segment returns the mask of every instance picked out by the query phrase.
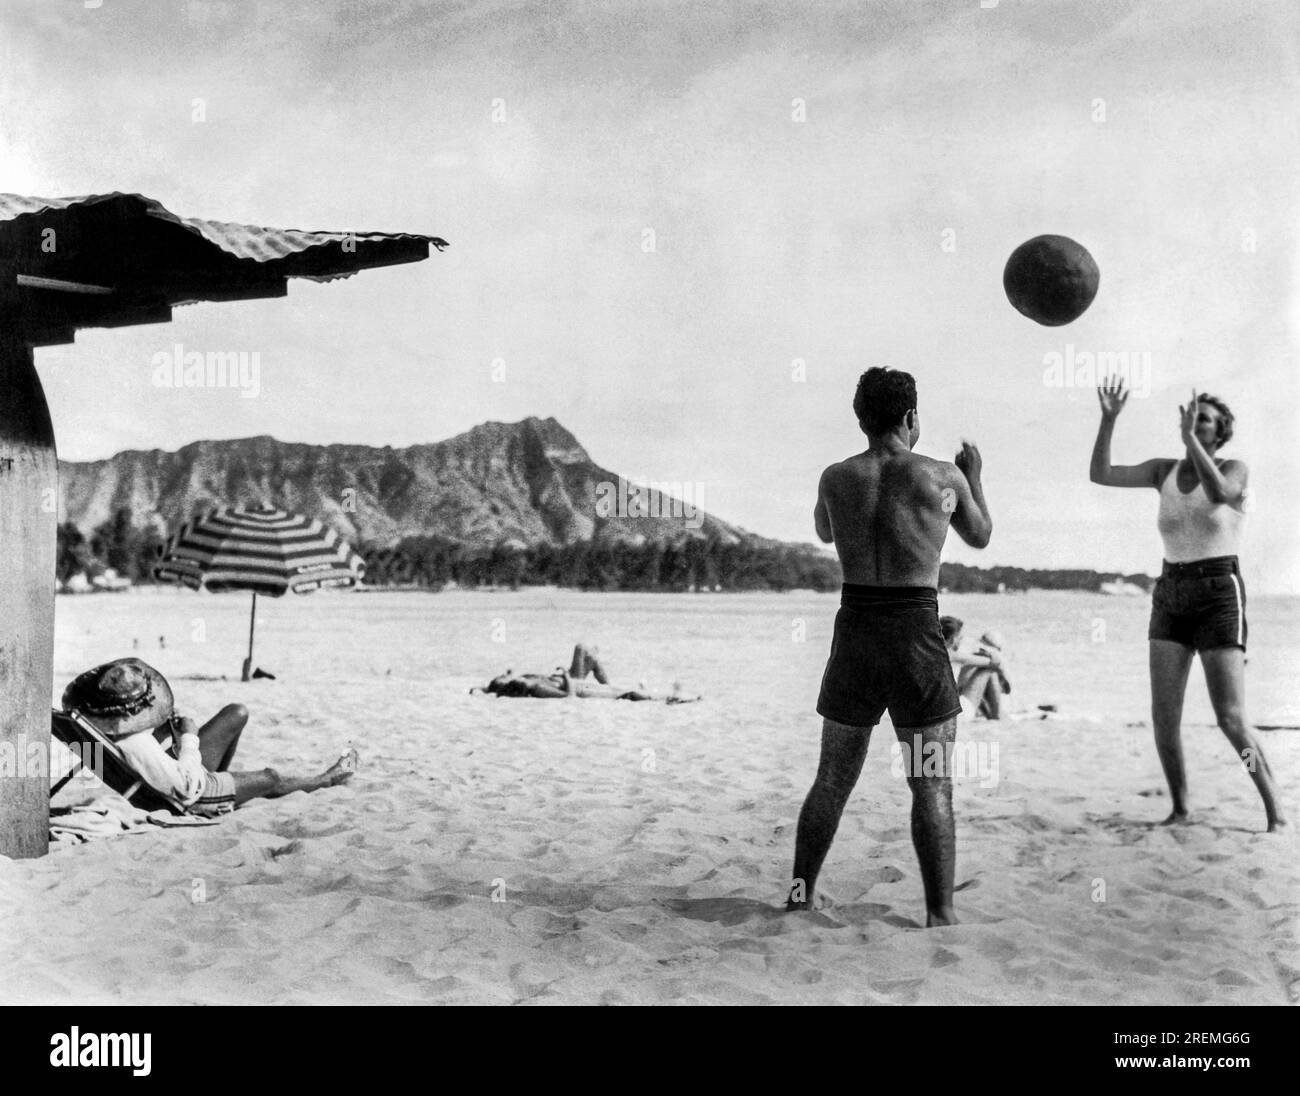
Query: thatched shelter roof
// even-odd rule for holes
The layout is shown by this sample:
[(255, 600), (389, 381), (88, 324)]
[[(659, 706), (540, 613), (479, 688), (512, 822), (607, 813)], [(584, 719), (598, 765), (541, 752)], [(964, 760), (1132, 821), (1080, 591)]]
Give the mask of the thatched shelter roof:
[(0, 305), (6, 325), (17, 323), (21, 339), (32, 346), (71, 342), (76, 328), (122, 326), (169, 321), (172, 307), (186, 303), (285, 296), (289, 277), (328, 282), (368, 268), (419, 261), (449, 245), (438, 237), (417, 234), (279, 229), (180, 217), (143, 195), (117, 193), (65, 198), (45, 198), (0, 194)]

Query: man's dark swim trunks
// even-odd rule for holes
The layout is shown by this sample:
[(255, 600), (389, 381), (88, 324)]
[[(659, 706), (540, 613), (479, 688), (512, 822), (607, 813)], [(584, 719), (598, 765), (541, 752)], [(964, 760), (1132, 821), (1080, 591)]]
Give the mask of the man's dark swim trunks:
[(873, 727), (887, 708), (895, 727), (917, 727), (937, 723), (960, 713), (958, 695), (938, 616), (936, 590), (928, 587), (879, 587), (844, 583), (831, 649), (817, 706), (819, 715), (847, 725)]

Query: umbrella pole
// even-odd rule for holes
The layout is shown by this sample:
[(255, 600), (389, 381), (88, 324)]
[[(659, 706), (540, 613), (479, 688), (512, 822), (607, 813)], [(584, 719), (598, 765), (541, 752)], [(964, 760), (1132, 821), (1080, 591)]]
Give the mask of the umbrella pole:
[(0, 570), (0, 673), (5, 680), (0, 692), (0, 758), (7, 753), (13, 766), (0, 779), (0, 856), (19, 858), (44, 857), (49, 845), (49, 808), (50, 704), (53, 680), (53, 639), (58, 471), (51, 422), (30, 346), (14, 331), (17, 316), (6, 301), (0, 300), (0, 479), (0, 543), (6, 556)]
[(251, 680), (253, 653), (257, 593), (253, 590), (250, 617), (249, 640), (248, 656), (243, 665), (242, 680), (246, 682)]

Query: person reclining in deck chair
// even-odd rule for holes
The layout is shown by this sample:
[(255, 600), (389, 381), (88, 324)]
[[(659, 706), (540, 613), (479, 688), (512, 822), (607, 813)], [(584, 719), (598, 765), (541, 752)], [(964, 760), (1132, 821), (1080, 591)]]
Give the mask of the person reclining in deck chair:
[[(532, 674), (515, 674), (511, 669), (491, 680), (487, 686), (474, 686), (470, 691), (509, 697), (553, 698), (598, 698), (643, 701), (657, 700), (669, 703), (685, 703), (700, 698), (683, 696), (676, 687), (671, 694), (654, 694), (641, 685), (634, 690), (611, 685), (605, 670), (598, 659), (598, 649), (580, 644), (575, 646), (569, 670), (559, 667), (550, 675)], [(589, 675), (595, 678), (594, 682), (586, 680)]]
[(270, 768), (252, 771), (237, 771), (229, 769), (249, 715), (244, 705), (229, 704), (201, 727), (175, 711), (173, 691), (161, 673), (137, 658), (123, 658), (93, 668), (77, 676), (63, 692), (63, 710), (78, 713), (112, 740), (151, 788), (182, 801), (190, 813), (209, 817), (223, 814), (256, 797), (275, 798), (300, 790), (309, 792), (344, 783), (354, 775), (359, 755), (351, 747), (326, 771), (311, 777), (286, 776)]

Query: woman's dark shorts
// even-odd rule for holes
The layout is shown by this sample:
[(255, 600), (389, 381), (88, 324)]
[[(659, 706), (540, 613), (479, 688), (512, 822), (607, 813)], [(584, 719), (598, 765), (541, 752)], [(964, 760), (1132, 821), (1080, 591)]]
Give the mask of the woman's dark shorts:
[(1246, 595), (1235, 555), (1179, 564), (1165, 562), (1154, 592), (1148, 635), (1148, 639), (1174, 641), (1197, 651), (1234, 645), (1245, 651), (1247, 639)]
[(825, 718), (852, 726), (871, 727), (877, 724), (887, 709), (896, 728), (919, 727), (937, 723), (960, 713), (958, 696), (938, 616), (936, 590), (926, 587), (877, 587), (845, 583), (843, 587), (841, 607), (836, 616), (831, 652), (823, 678), (816, 711)]

